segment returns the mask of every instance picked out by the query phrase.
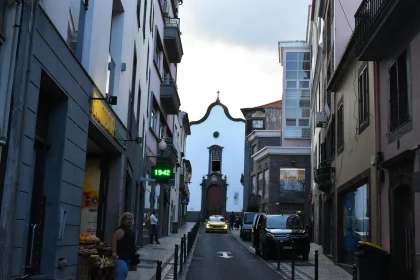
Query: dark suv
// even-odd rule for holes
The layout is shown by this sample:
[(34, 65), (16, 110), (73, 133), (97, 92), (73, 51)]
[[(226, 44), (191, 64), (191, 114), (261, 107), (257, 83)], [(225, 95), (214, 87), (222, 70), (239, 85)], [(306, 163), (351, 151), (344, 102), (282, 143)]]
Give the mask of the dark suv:
[(247, 239), (251, 239), (252, 227), (252, 225), (254, 221), (255, 216), (259, 213), (256, 212), (244, 212), (241, 228), (240, 232), (240, 236), (243, 240)]
[(307, 261), (310, 250), (310, 243), (309, 236), (302, 224), (299, 215), (278, 215), (258, 214), (255, 219), (253, 226), (252, 239), (252, 244), (255, 249), (255, 253), (258, 254), (262, 253), (262, 258), (267, 259), (270, 254), (277, 252), (277, 246), (276, 242), (280, 241), (282, 245), (282, 251), (291, 251), (292, 247), (292, 241), (294, 241), (296, 250), (296, 255), (302, 255), (303, 259)]

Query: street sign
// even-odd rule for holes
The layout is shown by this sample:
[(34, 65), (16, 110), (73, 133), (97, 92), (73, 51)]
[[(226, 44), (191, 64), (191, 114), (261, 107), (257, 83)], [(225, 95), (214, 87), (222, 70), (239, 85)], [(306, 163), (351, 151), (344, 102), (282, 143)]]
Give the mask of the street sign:
[(218, 257), (225, 258), (227, 259), (228, 258), (233, 258), (233, 256), (231, 256), (227, 255), (231, 253), (229, 252), (221, 251), (223, 252), (219, 252), (217, 253), (222, 254), (222, 255)]

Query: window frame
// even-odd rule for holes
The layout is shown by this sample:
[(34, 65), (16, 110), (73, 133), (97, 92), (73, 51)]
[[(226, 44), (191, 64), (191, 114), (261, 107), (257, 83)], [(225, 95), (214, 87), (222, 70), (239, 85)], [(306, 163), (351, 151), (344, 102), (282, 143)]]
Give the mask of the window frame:
[[(412, 88), (411, 69), (411, 64), (410, 62), (411, 52), (409, 48), (400, 53), (396, 57), (390, 64), (388, 67), (388, 81), (387, 85), (388, 95), (388, 111), (387, 109), (388, 117), (388, 129), (387, 127), (388, 135), (388, 143), (391, 143), (402, 137), (405, 134), (409, 132), (413, 129), (412, 118)], [(408, 117), (407, 121), (394, 129), (396, 130), (391, 131), (391, 110), (390, 106), (391, 96), (391, 92), (390, 85), (391, 87), (390, 70), (394, 66), (404, 53), (406, 54), (406, 61), (407, 91), (407, 98), (408, 106), (407, 104)]]
[[(253, 131), (255, 129), (259, 130), (257, 129), (264, 129), (264, 119), (252, 119), (252, 127)], [(259, 123), (257, 124), (261, 123), (261, 126), (256, 126), (255, 123)]]
[(336, 123), (337, 127), (336, 131), (337, 135), (336, 137), (337, 141), (337, 155), (339, 155), (343, 152), (344, 148), (345, 141), (344, 140), (344, 115), (343, 111), (344, 111), (343, 101), (343, 97), (341, 97), (341, 98), (337, 105), (337, 116)]
[[(209, 157), (208, 172), (209, 174), (213, 173), (217, 173), (222, 174), (223, 153), (223, 147), (217, 145), (213, 145), (213, 146), (209, 148)], [(219, 171), (213, 171), (213, 160), (212, 155), (213, 157), (213, 152), (218, 152), (220, 153), (219, 160)]]
[(360, 67), (358, 73), (358, 92), (359, 104), (358, 108), (359, 112), (359, 135), (369, 126), (370, 112), (369, 106), (370, 106), (369, 98), (370, 94), (369, 87), (369, 66), (367, 62), (364, 62)]

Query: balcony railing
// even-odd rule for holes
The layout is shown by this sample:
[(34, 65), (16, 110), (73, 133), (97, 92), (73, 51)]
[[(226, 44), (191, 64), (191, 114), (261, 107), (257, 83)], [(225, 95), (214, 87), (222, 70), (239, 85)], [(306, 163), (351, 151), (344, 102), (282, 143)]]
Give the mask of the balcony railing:
[(159, 162), (166, 162), (170, 163), (170, 165), (174, 167), (178, 161), (178, 153), (176, 148), (173, 142), (172, 138), (164, 138), (164, 140), (167, 145), (166, 149), (162, 152), (159, 152), (157, 158)]
[(333, 184), (332, 181), (332, 173), (333, 169), (331, 166), (331, 160), (327, 160), (322, 162), (318, 165), (318, 168), (314, 170), (314, 180), (316, 184), (317, 184), (320, 191), (325, 192), (329, 191), (329, 190)]
[(387, 5), (392, 0), (364, 0), (355, 14), (355, 43), (356, 53), (364, 43), (364, 42), (370, 34), (370, 32), (375, 24), (381, 16), (385, 9)]

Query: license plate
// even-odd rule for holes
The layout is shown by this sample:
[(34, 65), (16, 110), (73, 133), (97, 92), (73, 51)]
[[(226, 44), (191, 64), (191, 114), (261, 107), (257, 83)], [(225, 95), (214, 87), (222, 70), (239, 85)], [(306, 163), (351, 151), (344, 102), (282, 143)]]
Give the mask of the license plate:
[(292, 246), (283, 246), (283, 249), (292, 249)]
[(214, 226), (215, 229), (219, 229), (221, 227), (217, 226)]

